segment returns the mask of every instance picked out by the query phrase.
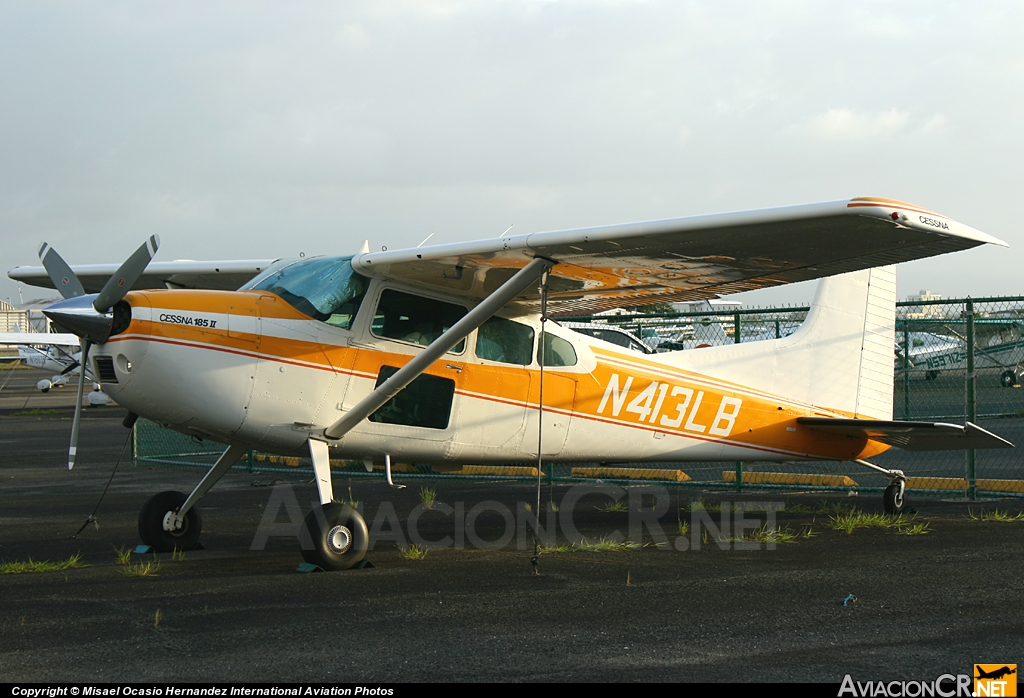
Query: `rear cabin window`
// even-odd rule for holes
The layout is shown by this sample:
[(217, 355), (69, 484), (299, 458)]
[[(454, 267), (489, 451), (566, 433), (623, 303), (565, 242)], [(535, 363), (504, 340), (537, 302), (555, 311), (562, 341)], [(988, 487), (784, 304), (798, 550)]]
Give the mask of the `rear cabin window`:
[[(372, 324), (372, 331), (375, 336), (426, 346), (431, 343), (451, 327), (467, 313), (467, 309), (462, 306), (414, 295), (391, 289), (385, 289), (382, 294)], [(465, 339), (450, 351), (457, 353), (462, 352), (465, 346)]]
[(487, 320), (478, 330), (475, 353), (478, 358), (492, 361), (518, 365), (530, 365), (534, 341), (534, 330), (526, 325), (495, 316)]
[[(406, 387), (382, 406), (368, 418), (372, 422), (438, 429), (446, 429), (449, 423), (455, 386), (454, 380), (422, 373)], [(391, 366), (382, 366), (376, 383), (378, 387), (399, 369)]]
[(538, 345), (537, 360), (545, 366), (552, 367), (563, 367), (577, 365), (577, 356), (571, 343), (566, 340), (546, 332), (543, 335), (543, 362), (541, 354), (541, 344)]

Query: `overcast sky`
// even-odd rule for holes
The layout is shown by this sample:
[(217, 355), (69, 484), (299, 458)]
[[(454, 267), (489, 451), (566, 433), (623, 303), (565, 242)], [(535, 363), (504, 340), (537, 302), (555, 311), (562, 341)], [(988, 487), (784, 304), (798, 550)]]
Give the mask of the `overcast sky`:
[[(1017, 2), (498, 2), (184, 2), (50, 3), (35, 1), (0, 3), (0, 266), (33, 265), (40, 241), (52, 243), (70, 263), (120, 262), (152, 232), (161, 235), (160, 260), (241, 258), (353, 253), (365, 237), (374, 249), (415, 245), (434, 230), (432, 244), (496, 236), (511, 224), (518, 233), (874, 195), (906, 200), (942, 213), (1011, 243), (900, 266), (899, 297), (926, 287), (947, 296), (1023, 294), (1024, 237), (1016, 210), (1024, 151), (1024, 4)], [(805, 284), (741, 297), (755, 303), (807, 301), (814, 288)], [(18, 302), (17, 286), (3, 275), (0, 296)], [(25, 300), (45, 292), (25, 287)]]

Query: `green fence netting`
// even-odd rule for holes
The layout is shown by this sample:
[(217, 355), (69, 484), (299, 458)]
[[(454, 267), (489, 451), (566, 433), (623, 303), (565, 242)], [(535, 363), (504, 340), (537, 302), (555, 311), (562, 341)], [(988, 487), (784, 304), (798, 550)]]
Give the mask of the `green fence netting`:
[[(894, 388), (894, 419), (954, 422), (971, 421), (1017, 444), (1024, 441), (1024, 302), (1024, 296), (898, 303), (893, 372)], [(702, 487), (870, 491), (884, 489), (889, 479), (852, 462), (827, 462), (760, 463), (544, 464), (545, 480), (565, 482), (599, 479), (610, 482), (653, 482)], [(566, 318), (571, 321), (615, 326), (628, 331), (656, 351), (684, 350), (728, 342), (750, 342), (787, 336), (798, 328), (806, 316), (808, 307), (757, 309), (724, 308), (694, 313), (635, 314)], [(871, 459), (878, 466), (905, 471), (910, 491), (955, 497), (998, 496), (1024, 496), (1024, 464), (1016, 449), (914, 453), (893, 449)], [(224, 449), (223, 445), (184, 436), (142, 419), (135, 426), (134, 455), (136, 465), (196, 468), (209, 468)], [(395, 467), (395, 479), (469, 478), (474, 479), (536, 479), (536, 471), (527, 463), (499, 467), (468, 467), (456, 473), (435, 472), (429, 464), (403, 464)], [(270, 473), (313, 473), (309, 459), (250, 452), (234, 469)], [(368, 474), (361, 462), (331, 461), (336, 473), (352, 478), (381, 477), (380, 467)]]

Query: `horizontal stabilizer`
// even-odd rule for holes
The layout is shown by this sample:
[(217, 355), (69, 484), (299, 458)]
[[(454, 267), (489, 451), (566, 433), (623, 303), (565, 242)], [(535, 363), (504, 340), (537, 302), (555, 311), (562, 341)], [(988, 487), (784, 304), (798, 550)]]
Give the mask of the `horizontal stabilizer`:
[(1003, 448), (1014, 448), (1012, 443), (968, 421), (964, 426), (945, 423), (801, 417), (796, 421), (803, 426), (819, 431), (870, 439), (909, 451), (925, 451)]

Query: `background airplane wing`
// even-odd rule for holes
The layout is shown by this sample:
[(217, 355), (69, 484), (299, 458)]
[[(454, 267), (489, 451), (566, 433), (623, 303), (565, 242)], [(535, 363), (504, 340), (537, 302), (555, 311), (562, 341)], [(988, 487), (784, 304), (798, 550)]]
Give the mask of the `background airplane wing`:
[[(274, 263), (272, 259), (256, 260), (190, 261), (151, 262), (132, 288), (134, 290), (164, 288), (179, 288), (225, 290), (235, 290)], [(119, 264), (73, 265), (72, 270), (81, 282), (86, 293), (98, 293), (118, 268)], [(23, 267), (13, 268), (8, 274), (11, 279), (35, 286), (55, 288), (44, 267)]]
[(798, 423), (814, 430), (870, 439), (909, 451), (921, 451), (1000, 448), (1013, 448), (1013, 444), (970, 422), (963, 426), (943, 423), (821, 418), (817, 417), (798, 417)]
[(0, 333), (0, 345), (36, 345), (79, 346), (80, 342), (79, 338), (75, 334), (57, 333), (37, 333), (10, 332), (6, 333)]
[[(361, 273), (476, 299), (484, 298), (536, 255), (556, 261), (549, 287), (552, 312), (561, 314), (591, 312), (617, 307), (703, 299), (928, 257), (988, 243), (1006, 245), (1002, 241), (940, 215), (906, 203), (888, 199), (860, 198), (814, 204), (522, 235), (412, 249), (362, 253), (352, 260), (353, 267)], [(532, 305), (538, 301), (534, 288), (519, 296), (517, 303)]]

